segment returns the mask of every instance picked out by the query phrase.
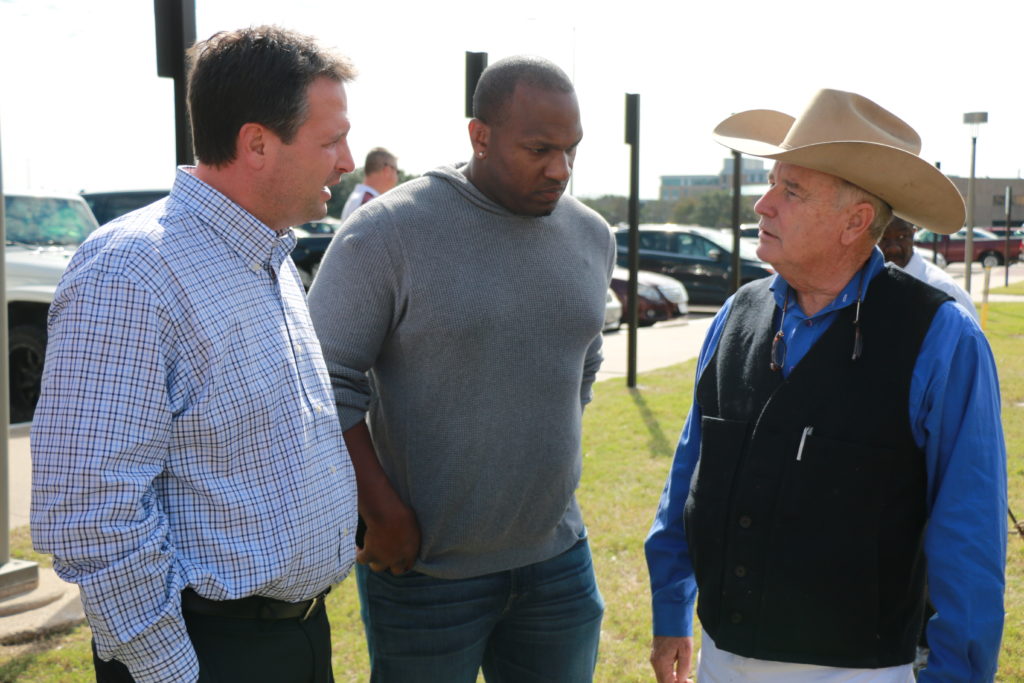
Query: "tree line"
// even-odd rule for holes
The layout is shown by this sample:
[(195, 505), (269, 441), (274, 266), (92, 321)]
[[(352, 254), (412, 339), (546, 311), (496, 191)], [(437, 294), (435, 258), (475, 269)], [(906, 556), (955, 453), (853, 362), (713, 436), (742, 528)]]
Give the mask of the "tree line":
[[(719, 228), (732, 227), (732, 192), (716, 190), (674, 201), (652, 200), (641, 200), (639, 206), (640, 212), (639, 223), (671, 223)], [(628, 224), (628, 197), (615, 195), (605, 195), (597, 198), (580, 198), (582, 202), (599, 213), (610, 225), (615, 226)], [(365, 178), (363, 169), (359, 168), (341, 178), (340, 182), (330, 187), (332, 197), (328, 204), (328, 215), (339, 217), (350, 192)], [(758, 218), (752, 207), (757, 198), (750, 196), (741, 196), (740, 223), (756, 223)], [(417, 177), (399, 169), (399, 184)]]
[[(639, 204), (639, 223), (671, 223), (719, 228), (732, 227), (732, 193), (727, 191), (710, 191), (694, 197), (686, 197), (677, 201), (649, 200), (641, 200)], [(581, 198), (582, 202), (599, 213), (613, 226), (628, 223), (628, 197), (613, 195), (605, 195), (597, 198)], [(758, 218), (752, 207), (757, 198), (750, 196), (742, 196), (740, 207), (740, 223), (756, 223)]]

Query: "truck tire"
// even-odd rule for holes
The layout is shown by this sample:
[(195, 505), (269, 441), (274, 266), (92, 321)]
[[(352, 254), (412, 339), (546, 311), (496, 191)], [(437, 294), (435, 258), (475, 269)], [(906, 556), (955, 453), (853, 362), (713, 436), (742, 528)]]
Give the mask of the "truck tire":
[(1002, 258), (1000, 254), (996, 252), (985, 252), (980, 256), (979, 260), (984, 267), (995, 267), (1002, 264)]
[(9, 338), (10, 423), (31, 422), (40, 392), (41, 379), (45, 357), (47, 334), (44, 328), (31, 324), (21, 324), (10, 330)]

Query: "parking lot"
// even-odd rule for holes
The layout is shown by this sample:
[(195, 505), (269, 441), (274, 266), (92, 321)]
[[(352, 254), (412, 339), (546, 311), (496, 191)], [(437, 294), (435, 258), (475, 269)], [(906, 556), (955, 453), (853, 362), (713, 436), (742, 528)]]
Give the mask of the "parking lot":
[[(695, 306), (691, 305), (689, 317), (661, 322), (649, 327), (638, 328), (637, 340), (637, 372), (641, 373), (688, 360), (697, 356), (710, 323), (719, 306)], [(627, 375), (628, 347), (628, 329), (624, 327), (616, 332), (606, 333), (604, 339), (604, 362), (598, 374), (598, 380), (618, 378), (625, 382)], [(972, 297), (980, 310), (983, 297), (985, 273), (978, 263), (972, 265)], [(959, 284), (964, 285), (965, 266), (961, 263), (949, 264), (946, 270)], [(1001, 266), (993, 269), (990, 274), (990, 288), (1002, 287), (1005, 279), (1005, 269)], [(1009, 266), (1009, 283), (1024, 281), (1024, 262)], [(991, 295), (990, 301), (1005, 300), (1024, 301), (1024, 297), (1009, 297), (1005, 295)]]

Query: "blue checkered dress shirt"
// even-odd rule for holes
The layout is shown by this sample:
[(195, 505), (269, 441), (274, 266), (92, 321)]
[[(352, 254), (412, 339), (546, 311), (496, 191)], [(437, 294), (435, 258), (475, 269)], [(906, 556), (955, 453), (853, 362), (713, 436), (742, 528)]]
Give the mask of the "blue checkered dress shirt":
[(61, 578), (78, 584), (100, 656), (122, 660), (139, 682), (195, 680), (199, 668), (181, 616), (180, 591), (187, 586), (210, 599), (233, 599), (256, 594), (288, 601), (309, 599), (345, 577), (353, 562), (356, 519), (355, 478), (338, 423), (328, 376), (290, 253), (296, 241), (292, 231), (279, 235), (182, 167), (169, 197), (100, 228), (73, 256), (52, 303), (42, 392), (31, 433), (33, 472), (31, 530), (36, 549), (54, 555), (54, 568)]

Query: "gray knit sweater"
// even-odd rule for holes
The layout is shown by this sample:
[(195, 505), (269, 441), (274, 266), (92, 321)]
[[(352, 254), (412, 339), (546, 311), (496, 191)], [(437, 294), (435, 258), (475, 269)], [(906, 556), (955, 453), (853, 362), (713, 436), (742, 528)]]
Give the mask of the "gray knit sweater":
[(581, 415), (601, 360), (601, 333), (607, 288), (615, 258), (615, 242), (605, 220), (570, 196), (563, 197), (548, 217), (517, 217), (484, 196), (456, 168), (444, 166), (382, 195), (353, 214), (331, 243), (309, 295), (310, 312), (325, 354), (343, 430), (357, 424), (366, 414), (380, 463), (400, 497), (415, 510), (423, 536), (416, 570), (441, 578), (464, 578), (547, 560), (572, 546), (585, 532), (575, 495), (581, 471)]

